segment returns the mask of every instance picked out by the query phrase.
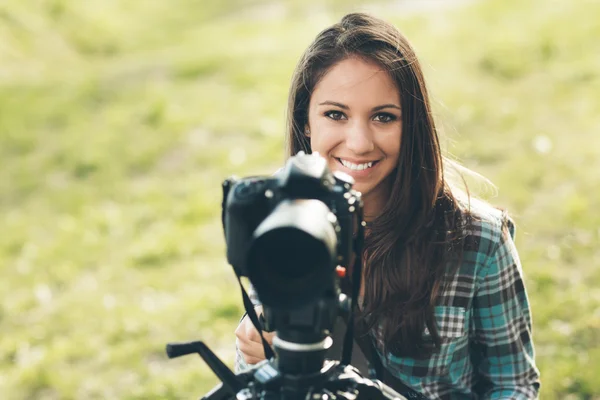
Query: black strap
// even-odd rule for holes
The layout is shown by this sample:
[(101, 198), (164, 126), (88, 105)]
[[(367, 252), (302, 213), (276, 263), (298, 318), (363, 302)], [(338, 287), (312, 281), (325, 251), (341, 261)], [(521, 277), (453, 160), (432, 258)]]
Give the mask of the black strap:
[(398, 378), (393, 375), (384, 367), (371, 338), (367, 330), (363, 321), (357, 321), (357, 326), (355, 340), (356, 342), (367, 359), (371, 367), (375, 372), (376, 378), (396, 391), (409, 399), (426, 400), (428, 399), (408, 386)]
[(362, 258), (361, 253), (358, 253), (353, 267), (352, 276), (352, 290), (350, 299), (351, 301), (351, 305), (348, 319), (346, 322), (347, 326), (345, 335), (342, 355), (341, 360), (341, 364), (350, 364), (352, 359), (352, 355), (354, 332), (354, 317), (360, 290), (362, 271)]
[(354, 263), (352, 267), (350, 303), (350, 308), (346, 331), (342, 353), (341, 363), (346, 365), (351, 363), (352, 357), (354, 330), (354, 317), (359, 297), (362, 277), (362, 261), (364, 241), (364, 230), (365, 224), (363, 220), (363, 212), (362, 207), (359, 207), (358, 212), (358, 221), (357, 232), (352, 244), (355, 257)]
[(272, 349), (266, 340), (263, 336), (262, 332), (262, 327), (260, 323), (253, 304), (248, 295), (245, 289), (242, 284), (240, 276), (236, 274), (242, 293), (244, 306), (246, 310), (246, 312), (254, 326), (257, 330), (261, 339), (266, 359), (268, 360), (274, 357), (275, 355)]

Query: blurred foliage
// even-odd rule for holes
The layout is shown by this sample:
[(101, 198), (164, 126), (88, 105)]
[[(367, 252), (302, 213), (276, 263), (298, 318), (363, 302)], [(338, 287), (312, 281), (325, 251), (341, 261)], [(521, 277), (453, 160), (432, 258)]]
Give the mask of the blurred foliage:
[(189, 399), (209, 390), (218, 381), (198, 358), (167, 361), (163, 351), (166, 341), (203, 338), (229, 365), (233, 365), (234, 329), (243, 310), (233, 274), (225, 262), (220, 218), (220, 180), (231, 174), (270, 173), (283, 159), (283, 130), (287, 88), (296, 60), (315, 34), (350, 10), (368, 10), (391, 20), (409, 37), (423, 60), (448, 153), (494, 181), (499, 191), (491, 200), (508, 208), (518, 223), (518, 242), (533, 309), (537, 359), (543, 375), (543, 398), (600, 399), (600, 152), (600, 2), (593, 0), (484, 0), (450, 8), (410, 6), (416, 2), (400, 1), (363, 6), (357, 1), (299, 1), (276, 2), (231, 0), (124, 1), (4, 0), (0, 5), (0, 212), (3, 230), (0, 236), (0, 392), (5, 399)]

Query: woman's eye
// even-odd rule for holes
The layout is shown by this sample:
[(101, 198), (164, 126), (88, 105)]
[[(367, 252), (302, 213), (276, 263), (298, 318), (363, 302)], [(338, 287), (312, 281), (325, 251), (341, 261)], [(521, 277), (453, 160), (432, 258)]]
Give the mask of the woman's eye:
[(382, 113), (375, 115), (374, 120), (379, 122), (386, 123), (392, 122), (396, 120), (398, 118), (392, 114), (385, 113)]
[(345, 117), (343, 113), (339, 111), (327, 111), (324, 115), (329, 118), (337, 121), (342, 119)]

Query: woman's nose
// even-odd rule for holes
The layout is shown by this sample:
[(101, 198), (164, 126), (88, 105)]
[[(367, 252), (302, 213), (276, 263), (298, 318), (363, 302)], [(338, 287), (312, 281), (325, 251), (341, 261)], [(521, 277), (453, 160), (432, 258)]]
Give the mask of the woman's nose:
[(365, 154), (374, 151), (374, 144), (371, 131), (367, 123), (357, 121), (352, 124), (348, 128), (346, 136), (346, 147), (350, 150), (356, 154)]

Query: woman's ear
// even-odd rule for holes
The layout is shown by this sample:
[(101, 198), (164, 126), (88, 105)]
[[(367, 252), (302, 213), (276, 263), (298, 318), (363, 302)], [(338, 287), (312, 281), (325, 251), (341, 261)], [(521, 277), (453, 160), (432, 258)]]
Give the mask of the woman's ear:
[(305, 125), (304, 132), (304, 133), (306, 137), (310, 137), (310, 129), (308, 125)]

